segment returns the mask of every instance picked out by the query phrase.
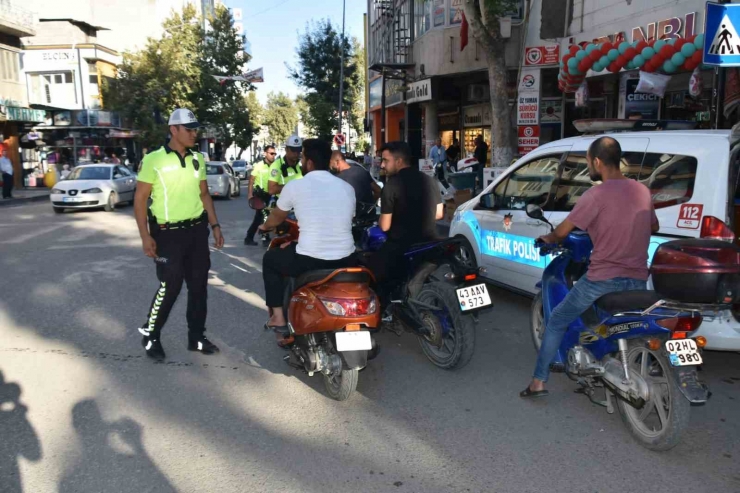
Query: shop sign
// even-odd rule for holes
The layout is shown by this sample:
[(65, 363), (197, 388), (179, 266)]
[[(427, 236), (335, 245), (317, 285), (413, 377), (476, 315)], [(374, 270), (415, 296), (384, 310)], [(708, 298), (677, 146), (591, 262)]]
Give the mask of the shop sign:
[(10, 121), (37, 122), (43, 122), (45, 119), (45, 112), (42, 110), (36, 110), (32, 109), (9, 106), (7, 108), (7, 120)]
[(77, 50), (40, 50), (26, 49), (23, 54), (23, 64), (26, 72), (35, 72), (58, 69), (69, 70), (71, 66), (77, 67), (78, 63)]
[(640, 115), (642, 119), (658, 119), (658, 115), (660, 104), (660, 100), (659, 96), (652, 94), (637, 93), (636, 89), (640, 79), (628, 79), (626, 83), (625, 117), (629, 117), (635, 115)]
[(382, 88), (382, 79), (383, 78), (379, 77), (369, 83), (369, 107), (373, 108), (381, 106)]
[(474, 106), (463, 108), (463, 127), (486, 127), (492, 125), (491, 110), (491, 106), (488, 104)]
[(71, 111), (61, 111), (53, 113), (53, 126), (67, 126), (71, 125), (72, 121)]
[(425, 79), (420, 81), (414, 82), (409, 85), (409, 89), (406, 96), (406, 100), (407, 104), (430, 100), (432, 99), (431, 79)]
[(518, 98), (517, 107), (517, 125), (537, 125), (539, 122), (539, 94), (535, 93), (531, 93), (529, 94), (520, 94)]
[(539, 94), (540, 88), (540, 69), (524, 69), (521, 71), (521, 75), (520, 82), (518, 88), (518, 93), (535, 93)]
[(549, 101), (542, 101), (540, 108), (540, 124), (551, 123), (561, 123), (562, 119), (562, 100), (551, 100)]
[(629, 40), (626, 32), (622, 31), (592, 39), (579, 42), (578, 44), (583, 47), (591, 43), (597, 43), (609, 42), (617, 44), (625, 41), (636, 42), (643, 40), (648, 42), (656, 39), (685, 38), (689, 38), (697, 33), (696, 19), (697, 17), (697, 12), (691, 12), (684, 15), (683, 19), (679, 17), (673, 17), (650, 23), (645, 26), (637, 26), (630, 29), (630, 35)]
[(451, 0), (450, 11), (449, 10), (450, 18), (450, 25), (457, 25), (462, 23), (463, 9), (463, 4), (464, 0)]
[(386, 107), (389, 107), (403, 102), (404, 88), (402, 80), (398, 79), (387, 79), (385, 83)]
[(74, 111), (75, 120), (76, 124), (81, 126), (100, 127), (120, 126), (120, 120), (117, 113), (107, 112), (109, 111), (89, 110)]
[(525, 65), (529, 66), (548, 65), (558, 65), (559, 61), (559, 45), (553, 45), (549, 46), (545, 46), (527, 47), (525, 50)]
[(528, 126), (518, 126), (518, 153), (521, 155), (527, 154), (539, 146), (540, 134), (540, 127), (537, 125), (532, 125)]

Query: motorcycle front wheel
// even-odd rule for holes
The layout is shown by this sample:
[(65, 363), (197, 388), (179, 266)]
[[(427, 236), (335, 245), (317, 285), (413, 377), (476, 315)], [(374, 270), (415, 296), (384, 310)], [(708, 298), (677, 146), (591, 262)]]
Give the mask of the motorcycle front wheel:
[(451, 284), (443, 282), (431, 282), (423, 286), (416, 299), (426, 305), (435, 306), (435, 310), (420, 307), (421, 318), (425, 326), (430, 331), (430, 336), (418, 336), (421, 348), (427, 358), (435, 365), (444, 369), (450, 370), (464, 367), (473, 356), (475, 341), (475, 326), (472, 317), (461, 312), (455, 289)]
[(359, 371), (358, 369), (346, 370), (344, 369), (339, 372), (331, 375), (324, 374), (324, 381), (327, 392), (332, 399), (339, 401), (344, 401), (348, 399), (356, 389), (358, 381)]
[(629, 366), (645, 380), (649, 388), (649, 399), (641, 410), (620, 399), (616, 399), (622, 420), (634, 438), (643, 446), (651, 450), (664, 451), (675, 447), (679, 442), (682, 435), (689, 425), (690, 404), (680, 391), (670, 364), (662, 349), (655, 351), (650, 350), (638, 341), (630, 342), (627, 354)]

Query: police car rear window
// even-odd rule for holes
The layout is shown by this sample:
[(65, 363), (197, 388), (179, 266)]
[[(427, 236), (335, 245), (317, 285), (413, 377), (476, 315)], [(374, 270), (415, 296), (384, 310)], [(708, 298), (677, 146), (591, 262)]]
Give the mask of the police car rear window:
[(68, 179), (71, 180), (110, 180), (112, 168), (108, 167), (79, 166), (72, 173)]

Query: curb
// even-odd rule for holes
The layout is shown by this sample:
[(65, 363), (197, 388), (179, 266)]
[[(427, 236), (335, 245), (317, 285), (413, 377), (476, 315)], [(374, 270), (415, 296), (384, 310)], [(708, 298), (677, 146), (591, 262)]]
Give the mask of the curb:
[(0, 199), (0, 207), (9, 207), (15, 205), (22, 205), (30, 203), (45, 201), (49, 201), (50, 194), (45, 194), (26, 198), (16, 198), (9, 200), (4, 200)]

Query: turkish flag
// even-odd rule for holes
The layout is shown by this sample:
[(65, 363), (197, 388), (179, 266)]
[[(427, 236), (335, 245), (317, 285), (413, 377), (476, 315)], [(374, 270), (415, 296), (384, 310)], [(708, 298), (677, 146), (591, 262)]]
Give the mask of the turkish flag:
[(468, 43), (468, 30), (469, 26), (464, 11), (462, 14), (462, 22), (460, 30), (461, 46), (461, 51), (464, 50)]

